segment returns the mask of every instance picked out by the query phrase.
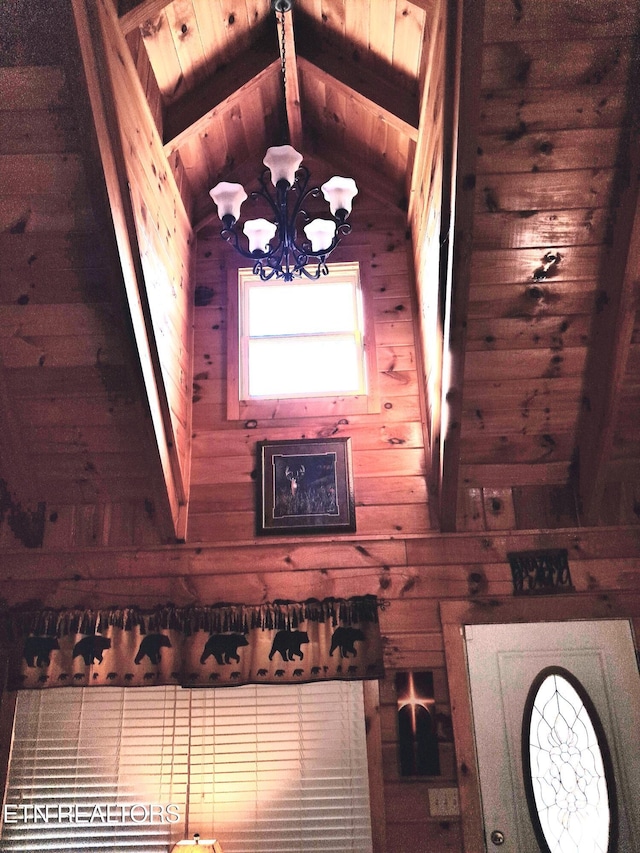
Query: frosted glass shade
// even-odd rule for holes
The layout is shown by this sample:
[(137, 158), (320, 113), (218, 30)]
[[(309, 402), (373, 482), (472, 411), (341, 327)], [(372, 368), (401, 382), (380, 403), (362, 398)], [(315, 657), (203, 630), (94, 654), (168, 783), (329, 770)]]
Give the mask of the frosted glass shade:
[(290, 145), (269, 147), (263, 160), (264, 165), (270, 170), (272, 182), (275, 188), (280, 180), (284, 180), (290, 185), (294, 184), (296, 172), (302, 161), (302, 156)]
[(327, 249), (331, 244), (336, 232), (336, 225), (334, 221), (322, 219), (314, 219), (303, 228), (304, 232), (310, 241), (313, 252), (320, 252)]
[(358, 191), (355, 181), (351, 178), (347, 178), (334, 176), (329, 181), (322, 185), (321, 189), (325, 199), (329, 203), (332, 215), (336, 216), (337, 210), (342, 210), (346, 211), (346, 215), (350, 214), (352, 207), (352, 201)]
[(256, 251), (263, 252), (269, 251), (269, 242), (274, 236), (277, 229), (276, 225), (263, 218), (259, 218), (252, 220), (247, 220), (244, 225), (243, 230), (249, 241), (249, 251), (252, 252)]
[(224, 220), (224, 216), (232, 216), (234, 221), (238, 220), (240, 216), (240, 211), (242, 203), (247, 199), (247, 194), (242, 185), (223, 181), (217, 184), (214, 188), (210, 190), (210, 195), (217, 207), (219, 219)]

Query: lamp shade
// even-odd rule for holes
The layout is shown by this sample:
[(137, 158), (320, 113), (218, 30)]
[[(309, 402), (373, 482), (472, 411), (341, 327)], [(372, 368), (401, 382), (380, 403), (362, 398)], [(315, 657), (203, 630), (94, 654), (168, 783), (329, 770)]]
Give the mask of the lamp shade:
[(251, 220), (247, 220), (244, 225), (243, 230), (249, 241), (249, 252), (265, 252), (269, 250), (269, 242), (274, 236), (277, 229), (276, 225), (263, 218)]
[(313, 220), (303, 228), (304, 232), (311, 243), (312, 251), (319, 253), (326, 249), (330, 246), (336, 231), (336, 226), (335, 221), (317, 218)]
[(197, 832), (192, 839), (187, 839), (177, 842), (172, 849), (171, 853), (223, 853), (220, 843), (215, 839), (200, 839)]
[(218, 215), (220, 219), (224, 221), (224, 216), (231, 216), (235, 222), (240, 218), (240, 211), (242, 203), (247, 199), (247, 194), (244, 189), (240, 184), (223, 181), (217, 184), (214, 188), (210, 190), (210, 195), (217, 207)]
[(329, 204), (332, 215), (336, 216), (338, 211), (342, 210), (345, 211), (345, 219), (351, 211), (352, 207), (352, 201), (358, 191), (355, 181), (351, 178), (335, 176), (320, 187), (325, 199)]
[(291, 145), (283, 145), (268, 148), (263, 161), (264, 165), (270, 170), (272, 182), (275, 188), (280, 180), (284, 180), (290, 185), (294, 184), (296, 172), (302, 161), (302, 156)]

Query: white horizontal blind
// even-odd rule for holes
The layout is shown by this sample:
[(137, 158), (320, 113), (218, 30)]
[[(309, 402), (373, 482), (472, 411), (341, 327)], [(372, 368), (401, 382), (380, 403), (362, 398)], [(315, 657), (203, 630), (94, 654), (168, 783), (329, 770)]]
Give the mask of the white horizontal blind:
[[(139, 851), (165, 853), (176, 840), (198, 831), (203, 838), (217, 837), (226, 853), (305, 853), (309, 851), (371, 853), (371, 839), (362, 683), (337, 681), (302, 685), (250, 685), (236, 688), (187, 690), (176, 687), (29, 690), (19, 694), (5, 810), (16, 822), (3, 824), (2, 851), (87, 850)], [(107, 826), (97, 813), (88, 825), (69, 827), (69, 820), (54, 822), (60, 803), (82, 808), (85, 818), (99, 805), (112, 824)], [(24, 805), (48, 803), (52, 820), (24, 821)]]

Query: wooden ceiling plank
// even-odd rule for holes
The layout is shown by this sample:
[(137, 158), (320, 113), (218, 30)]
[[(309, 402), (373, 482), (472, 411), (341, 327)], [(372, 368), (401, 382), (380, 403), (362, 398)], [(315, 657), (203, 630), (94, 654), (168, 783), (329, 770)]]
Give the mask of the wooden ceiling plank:
[(171, 3), (167, 8), (166, 15), (181, 70), (181, 75), (189, 92), (196, 86), (205, 82), (208, 77), (208, 73), (206, 51), (201, 38), (192, 3), (180, 4)]
[[(358, 102), (380, 116), (382, 120), (414, 141), (418, 139), (417, 102), (412, 97), (410, 105), (408, 99), (398, 96), (398, 91), (393, 87), (374, 81), (373, 75), (362, 74), (363, 69), (358, 69), (357, 78), (345, 75), (344, 64), (341, 70), (333, 60), (322, 59), (322, 67), (299, 55), (298, 63), (304, 74), (308, 74), (324, 82), (326, 86), (339, 92), (350, 101)], [(395, 104), (390, 96), (392, 90), (395, 94)], [(344, 81), (345, 76), (350, 82)], [(315, 61), (320, 57), (314, 57)]]
[(245, 103), (250, 103), (254, 92), (260, 88), (265, 78), (275, 74), (280, 65), (279, 60), (273, 58), (273, 52), (256, 49), (245, 53), (241, 59), (221, 69), (206, 83), (187, 95), (167, 110), (164, 124), (165, 144), (165, 152), (171, 152), (177, 149), (189, 138), (204, 131), (215, 112), (223, 112), (231, 102), (239, 100)]
[(422, 63), (422, 54), (425, 47), (425, 37), (428, 33), (425, 11), (404, 1), (396, 3), (396, 19), (394, 31), (393, 64), (406, 77), (407, 81), (417, 80)]
[(388, 69), (393, 67), (393, 52), (395, 21), (395, 5), (390, 3), (379, 4), (374, 14), (369, 16), (369, 48), (371, 52), (372, 68), (382, 77)]
[(137, 27), (142, 27), (148, 22), (158, 17), (170, 3), (172, 0), (144, 0), (119, 18), (120, 27), (125, 36)]
[(187, 92), (187, 81), (183, 74), (167, 13), (162, 11), (156, 21), (140, 29), (141, 40), (158, 87), (163, 107), (180, 99)]
[(517, 8), (515, 4), (506, 4), (500, 0), (487, 0), (488, 14), (492, 22), (491, 37), (492, 42), (515, 42), (521, 39), (524, 31), (528, 39), (546, 42), (552, 41), (557, 45), (560, 40), (585, 38), (592, 39), (623, 35), (634, 36), (637, 25), (637, 4), (625, 2), (607, 2), (594, 5), (584, 0), (538, 0), (522, 3)]
[(519, 89), (523, 92), (533, 88), (579, 88), (585, 86), (624, 86), (632, 65), (633, 41), (631, 37), (620, 36), (616, 38), (586, 39), (579, 41), (525, 41), (487, 44), (483, 52), (482, 87), (483, 92), (507, 89)]
[(585, 521), (593, 525), (597, 521), (606, 483), (608, 462), (613, 446), (617, 413), (619, 408), (638, 304), (638, 271), (640, 267), (640, 132), (636, 125), (632, 130), (629, 148), (629, 182), (623, 191), (616, 215), (611, 251), (601, 269), (600, 308), (596, 314), (592, 334), (592, 342), (585, 378), (585, 400), (580, 427), (578, 451), (579, 457), (578, 490)]
[(460, 476), (466, 488), (472, 487), (483, 488), (510, 488), (517, 486), (550, 485), (548, 484), (564, 485), (567, 480), (570, 465), (568, 461), (559, 461), (545, 464), (534, 464), (528, 463), (516, 464), (466, 464), (460, 466)]

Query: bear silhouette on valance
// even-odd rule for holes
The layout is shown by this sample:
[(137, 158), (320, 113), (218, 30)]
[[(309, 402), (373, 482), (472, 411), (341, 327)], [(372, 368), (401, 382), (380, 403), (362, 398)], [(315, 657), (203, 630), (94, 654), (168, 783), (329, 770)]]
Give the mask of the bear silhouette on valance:
[(378, 618), (379, 603), (374, 595), (345, 599), (312, 600), (304, 602), (277, 602), (260, 605), (213, 605), (209, 607), (181, 608), (167, 606), (144, 612), (135, 608), (99, 610), (74, 610), (26, 612), (13, 611), (6, 615), (6, 638), (10, 648), (9, 683), (13, 689), (46, 688), (65, 686), (136, 686), (176, 683), (189, 687), (312, 681), (327, 679), (371, 679), (383, 676), (382, 649)]

